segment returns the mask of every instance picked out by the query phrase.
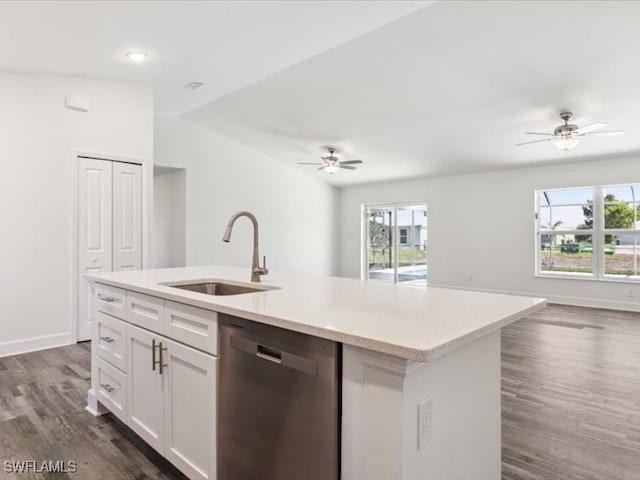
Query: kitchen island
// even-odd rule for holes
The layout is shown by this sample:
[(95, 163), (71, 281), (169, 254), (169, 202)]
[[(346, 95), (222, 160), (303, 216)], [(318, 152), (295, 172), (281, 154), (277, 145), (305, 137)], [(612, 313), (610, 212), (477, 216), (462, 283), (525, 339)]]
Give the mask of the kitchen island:
[[(92, 387), (88, 395), (88, 410), (95, 414), (111, 410), (191, 478), (215, 478), (215, 455), (197, 452), (191, 457), (184, 453), (187, 447), (172, 448), (172, 420), (158, 407), (155, 422), (164, 425), (161, 436), (152, 426), (154, 418), (135, 417), (144, 399), (132, 399), (133, 391), (166, 389), (165, 403), (175, 402), (170, 410), (175, 414), (180, 401), (196, 403), (198, 398), (209, 398), (215, 405), (217, 340), (217, 314), (229, 315), (342, 343), (342, 366), (341, 479), (500, 479), (500, 328), (545, 306), (544, 299), (430, 287), (418, 288), (322, 276), (272, 272), (259, 283), (250, 284), (248, 268), (211, 266), (93, 274), (87, 276), (94, 288), (94, 333), (92, 345)], [(195, 352), (185, 352), (212, 388), (205, 388), (197, 381), (198, 392), (189, 392), (186, 400), (154, 377), (136, 381), (136, 360), (149, 342), (151, 357), (138, 361), (171, 371), (172, 359), (180, 357), (180, 348), (193, 348)], [(212, 295), (176, 288), (180, 284), (193, 284), (207, 281), (249, 286), (265, 290), (237, 295)], [(215, 445), (215, 415), (205, 420), (186, 413), (177, 425), (199, 427), (209, 425), (211, 445)], [(165, 335), (144, 343), (148, 333)], [(160, 358), (156, 359), (156, 341), (164, 341), (158, 351)], [(165, 351), (169, 360), (165, 366), (161, 352)], [(184, 356), (173, 368), (185, 365)]]

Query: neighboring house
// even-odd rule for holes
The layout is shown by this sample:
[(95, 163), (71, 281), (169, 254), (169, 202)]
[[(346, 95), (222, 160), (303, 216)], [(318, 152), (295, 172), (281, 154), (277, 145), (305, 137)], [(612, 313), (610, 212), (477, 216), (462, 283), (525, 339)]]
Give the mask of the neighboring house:
[(634, 245), (636, 242), (636, 237), (635, 233), (626, 233), (624, 234), (616, 234), (613, 243), (615, 243), (615, 245)]
[[(398, 225), (398, 246), (411, 246), (415, 247), (426, 248), (427, 230), (421, 225)], [(389, 226), (385, 225), (383, 227), (384, 237), (389, 239)]]
[(552, 241), (554, 245), (561, 245), (567, 243), (576, 243), (575, 235), (571, 234), (553, 234), (555, 235), (547, 234), (541, 234), (541, 246), (543, 249), (552, 246)]
[(424, 247), (426, 244), (426, 229), (422, 229), (422, 225), (398, 225), (398, 245), (403, 246)]

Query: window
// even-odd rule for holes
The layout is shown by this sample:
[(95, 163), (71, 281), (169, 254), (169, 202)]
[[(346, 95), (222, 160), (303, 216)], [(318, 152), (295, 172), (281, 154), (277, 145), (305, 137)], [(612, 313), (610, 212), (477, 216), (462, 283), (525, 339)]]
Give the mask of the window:
[(399, 230), (400, 234), (400, 245), (406, 245), (407, 243), (407, 230), (406, 228), (402, 228)]
[(363, 205), (363, 279), (415, 285), (426, 285), (427, 273), (427, 212), (425, 204), (398, 204)]
[(578, 278), (640, 280), (640, 271), (638, 259), (640, 252), (640, 185), (619, 185), (572, 189), (536, 191), (536, 233), (537, 241), (536, 274), (547, 276), (566, 276)]

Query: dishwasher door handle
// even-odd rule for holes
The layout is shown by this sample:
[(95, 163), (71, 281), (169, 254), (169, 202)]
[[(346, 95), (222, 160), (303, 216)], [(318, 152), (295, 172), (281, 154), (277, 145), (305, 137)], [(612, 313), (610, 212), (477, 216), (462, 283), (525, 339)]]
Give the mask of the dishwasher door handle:
[(235, 349), (281, 366), (285, 366), (309, 375), (317, 376), (317, 362), (313, 360), (309, 359), (271, 347), (243, 338), (232, 335), (230, 337), (230, 346)]
[(270, 361), (274, 363), (281, 364), (282, 362), (282, 353), (278, 350), (259, 344), (257, 344), (256, 351), (256, 356), (263, 359)]

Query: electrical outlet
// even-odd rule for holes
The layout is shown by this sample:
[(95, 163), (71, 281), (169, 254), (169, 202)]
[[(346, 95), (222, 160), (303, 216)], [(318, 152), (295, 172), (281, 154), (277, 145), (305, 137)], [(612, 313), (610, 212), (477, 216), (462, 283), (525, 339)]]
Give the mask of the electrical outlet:
[(629, 289), (628, 292), (628, 297), (635, 297), (635, 291), (633, 289)]
[(469, 273), (467, 277), (468, 281), (471, 281), (469, 282), (473, 281), (473, 274), (471, 273)]
[(418, 435), (417, 434), (418, 442), (418, 449), (425, 447), (430, 442), (432, 435), (432, 427), (433, 405), (433, 398), (432, 397), (423, 401), (418, 404), (418, 419), (417, 423)]

